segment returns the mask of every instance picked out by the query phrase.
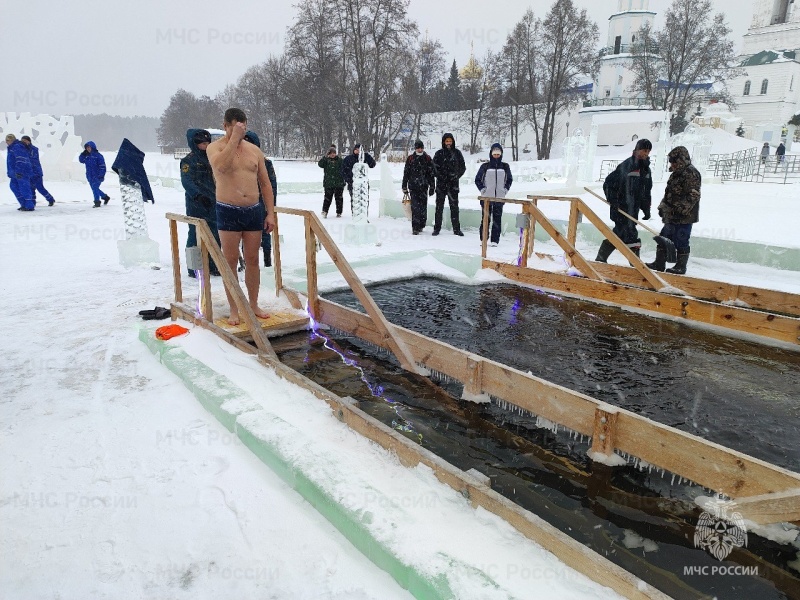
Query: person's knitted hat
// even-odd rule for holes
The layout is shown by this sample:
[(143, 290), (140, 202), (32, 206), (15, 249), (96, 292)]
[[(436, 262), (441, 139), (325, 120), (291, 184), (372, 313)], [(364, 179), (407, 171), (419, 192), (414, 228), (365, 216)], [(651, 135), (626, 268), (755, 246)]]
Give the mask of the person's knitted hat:
[(27, 135), (23, 135), (20, 139), (23, 141), (25, 141), (32, 142), (31, 137)]
[(424, 149), (424, 144), (421, 140), (417, 140), (414, 145), (414, 148), (417, 149)]

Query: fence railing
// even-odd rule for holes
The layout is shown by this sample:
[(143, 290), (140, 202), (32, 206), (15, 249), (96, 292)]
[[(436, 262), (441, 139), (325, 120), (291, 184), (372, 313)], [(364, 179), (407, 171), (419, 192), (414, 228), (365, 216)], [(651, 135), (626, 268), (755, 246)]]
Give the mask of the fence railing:
[(754, 152), (742, 155), (711, 155), (709, 162), (709, 170), (715, 177), (719, 177), (724, 181), (732, 180), (748, 182), (789, 184), (800, 182), (800, 155), (768, 156), (760, 156)]

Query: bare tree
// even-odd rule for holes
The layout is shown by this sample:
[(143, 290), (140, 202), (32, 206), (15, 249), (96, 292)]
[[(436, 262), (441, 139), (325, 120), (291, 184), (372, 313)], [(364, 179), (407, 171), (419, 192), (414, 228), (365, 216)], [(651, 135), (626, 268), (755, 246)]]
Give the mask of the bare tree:
[(731, 32), (722, 13), (712, 14), (712, 4), (710, 0), (674, 0), (666, 13), (664, 27), (660, 31), (652, 32), (648, 26), (637, 33), (637, 41), (632, 49), (635, 56), (633, 68), (635, 79), (630, 91), (644, 94), (653, 108), (670, 111), (675, 124), (685, 122), (695, 102), (707, 94), (708, 88), (715, 84), (722, 87), (721, 95), (727, 95), (725, 91), (725, 80), (739, 74), (734, 68), (735, 62), (734, 45), (729, 36)]
[(462, 87), (461, 91), (464, 104), (464, 110), (457, 118), (460, 126), (469, 133), (468, 150), (472, 153), (478, 152), (480, 146), (479, 142), (481, 134), (485, 128), (487, 114), (491, 111), (493, 95), (498, 90), (498, 79), (500, 70), (496, 55), (489, 48), (480, 62), (472, 57), (461, 73)]
[(530, 88), (527, 84), (527, 59), (529, 55), (529, 45), (532, 41), (529, 37), (528, 21), (533, 13), (529, 10), (521, 22), (516, 25), (514, 29), (509, 35), (498, 59), (500, 69), (499, 74), (502, 88), (498, 102), (508, 110), (499, 111), (502, 116), (506, 117), (511, 140), (512, 160), (519, 160), (519, 128), (523, 106), (533, 103), (534, 99), (530, 97)]
[(207, 96), (196, 97), (193, 93), (180, 89), (171, 97), (169, 105), (162, 114), (157, 132), (159, 143), (164, 146), (181, 147), (186, 146), (186, 131), (190, 128), (199, 128), (212, 127), (222, 123), (222, 113), (216, 101)]
[(572, 0), (556, 0), (539, 27), (541, 34), (541, 53), (538, 58), (542, 67), (529, 69), (536, 75), (535, 90), (541, 93), (541, 103), (532, 104), (532, 118), (537, 134), (537, 151), (539, 159), (549, 159), (555, 133), (555, 124), (557, 115), (579, 101), (580, 97), (575, 91), (585, 77), (595, 77), (599, 69), (599, 59), (595, 50), (598, 42), (598, 26), (588, 18), (585, 8), (579, 11)]
[(427, 37), (421, 40), (414, 53), (414, 59), (413, 66), (403, 84), (403, 106), (412, 118), (411, 131), (406, 143), (406, 153), (410, 150), (411, 139), (420, 139), (422, 129), (423, 117), (430, 105), (431, 96), (443, 81), (445, 70), (445, 57), (442, 45), (438, 40), (431, 40)]

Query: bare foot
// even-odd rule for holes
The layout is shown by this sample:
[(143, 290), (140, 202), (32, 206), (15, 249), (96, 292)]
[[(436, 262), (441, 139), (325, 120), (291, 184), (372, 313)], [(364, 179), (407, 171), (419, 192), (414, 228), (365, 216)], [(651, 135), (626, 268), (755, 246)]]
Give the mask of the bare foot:
[(237, 311), (232, 310), (230, 315), (228, 318), (228, 324), (232, 326), (235, 326), (240, 324), (240, 319)]
[(257, 318), (265, 319), (269, 318), (270, 315), (265, 311), (256, 305), (252, 307), (254, 313)]

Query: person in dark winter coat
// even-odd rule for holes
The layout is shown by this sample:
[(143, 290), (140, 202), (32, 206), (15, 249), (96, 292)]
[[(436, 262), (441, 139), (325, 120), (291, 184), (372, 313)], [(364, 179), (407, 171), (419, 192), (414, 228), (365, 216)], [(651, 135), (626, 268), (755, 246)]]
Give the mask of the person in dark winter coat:
[(336, 146), (332, 145), (325, 156), (320, 159), (318, 166), (324, 170), (323, 182), (324, 192), (324, 198), (322, 212), (322, 216), (326, 218), (334, 196), (336, 204), (336, 217), (341, 217), (343, 210), (343, 193), (345, 182), (342, 172), (342, 167), (343, 161), (337, 152)]
[[(210, 164), (206, 152), (207, 147), (211, 141), (211, 135), (207, 130), (192, 128), (187, 130), (186, 135), (190, 153), (180, 161), (181, 182), (185, 191), (185, 203), (187, 216), (199, 218), (205, 220), (218, 244), (220, 243), (216, 214), (216, 188)], [(190, 225), (186, 244), (186, 248), (198, 246), (195, 226)], [(210, 261), (210, 271), (212, 275), (219, 275), (219, 270), (215, 263)], [(189, 276), (196, 277), (195, 271), (189, 270)]]
[[(664, 223), (660, 235), (669, 239), (674, 243), (677, 251), (677, 262), (674, 267), (666, 269), (668, 273), (685, 274), (690, 253), (689, 241), (693, 224), (699, 221), (699, 207), (702, 178), (700, 172), (692, 165), (688, 150), (683, 146), (678, 146), (668, 153), (669, 169), (671, 174), (666, 185), (663, 199), (657, 209)], [(646, 265), (652, 269), (660, 271), (665, 271), (666, 255), (663, 249), (659, 245), (655, 261)]]
[[(361, 144), (355, 144), (352, 153), (343, 159), (341, 173), (346, 184), (351, 198), (351, 212), (352, 214), (353, 194), (353, 167), (359, 160), (359, 155), (361, 151)], [(375, 159), (368, 153), (364, 152), (364, 161), (369, 168), (374, 168), (376, 165)]]
[(32, 144), (32, 140), (29, 136), (25, 135), (21, 137), (21, 141), (25, 146), (29, 153), (32, 170), (31, 184), (34, 201), (36, 191), (42, 194), (48, 202), (48, 206), (53, 206), (55, 202), (53, 197), (43, 185), (43, 171), (40, 160), (38, 148)]
[(93, 141), (89, 141), (84, 146), (84, 150), (79, 156), (79, 162), (85, 164), (87, 180), (92, 190), (94, 199), (94, 208), (101, 207), (100, 199), (105, 204), (109, 203), (110, 197), (100, 189), (100, 185), (104, 180), (106, 173), (106, 166), (104, 158), (97, 148)]
[(453, 233), (459, 236), (463, 236), (460, 227), (458, 197), (459, 191), (459, 180), (466, 170), (465, 162), (461, 151), (456, 147), (454, 138), (451, 133), (445, 133), (442, 138), (442, 148), (436, 151), (433, 159), (436, 176), (436, 206), (433, 236), (438, 235), (441, 229), (445, 196), (449, 201), (450, 215)]
[[(499, 143), (494, 143), (490, 149), (490, 158), (488, 162), (481, 165), (475, 178), (475, 183), (482, 196), (500, 198), (504, 198), (512, 184), (513, 180), (509, 165), (502, 161), (503, 149)], [(503, 208), (503, 202), (489, 202), (489, 210), (490, 243), (494, 246), (498, 245), (500, 239)], [(480, 201), (482, 213), (479, 236), (483, 241), (483, 213), (484, 201)]]
[[(261, 245), (263, 253), (264, 267), (272, 267), (272, 261), (271, 250), (272, 246), (271, 241), (271, 233), (262, 230), (262, 241)], [(270, 159), (265, 157), (265, 165), (273, 192), (273, 197), (275, 205), (277, 205), (277, 178), (273, 163)], [(261, 148), (261, 144), (259, 136), (254, 131), (247, 131), (244, 138), (247, 141)], [(263, 203), (263, 196), (259, 195), (259, 201)], [(264, 209), (266, 215), (267, 209), (265, 204)]]
[(781, 142), (777, 148), (776, 151), (777, 162), (781, 163), (784, 159), (786, 148), (785, 150), (785, 146), (783, 142)]
[(34, 211), (35, 203), (31, 186), (31, 180), (33, 173), (29, 154), (24, 144), (18, 140), (14, 134), (7, 134), (5, 139), (7, 146), (7, 175), (10, 181), (10, 189), (20, 204), (19, 211)]
[(435, 174), (433, 160), (424, 150), (424, 144), (418, 139), (415, 143), (415, 151), (406, 159), (402, 183), (403, 192), (410, 194), (412, 215), (412, 233), (417, 236), (427, 224), (427, 198), (435, 194)]
[[(619, 164), (615, 170), (606, 177), (603, 187), (606, 198), (610, 205), (610, 218), (615, 224), (613, 232), (639, 257), (641, 243), (635, 223), (618, 212), (622, 210), (638, 220), (640, 209), (643, 214), (642, 218), (648, 221), (651, 217), (651, 199), (652, 179), (649, 156), (652, 146), (648, 139), (639, 139), (631, 156)], [(609, 240), (603, 240), (595, 261), (605, 263), (615, 248)]]

